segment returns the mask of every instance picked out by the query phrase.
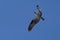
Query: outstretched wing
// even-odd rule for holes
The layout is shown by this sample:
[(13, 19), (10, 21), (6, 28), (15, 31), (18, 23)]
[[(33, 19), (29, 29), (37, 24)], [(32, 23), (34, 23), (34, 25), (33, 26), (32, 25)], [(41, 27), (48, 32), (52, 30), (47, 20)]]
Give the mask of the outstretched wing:
[(33, 21), (34, 20), (32, 20), (28, 28), (28, 31), (31, 31), (35, 24)]
[(38, 20), (37, 18), (36, 18), (32, 20), (28, 28), (28, 31), (31, 31), (35, 24), (37, 24)]

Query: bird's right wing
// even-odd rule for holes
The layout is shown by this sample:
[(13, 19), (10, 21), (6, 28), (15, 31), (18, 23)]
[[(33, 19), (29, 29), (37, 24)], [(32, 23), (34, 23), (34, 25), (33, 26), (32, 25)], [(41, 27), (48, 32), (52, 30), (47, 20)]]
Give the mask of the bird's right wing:
[(31, 31), (35, 24), (34, 20), (32, 20), (28, 28), (28, 31)]
[(36, 18), (32, 20), (28, 28), (28, 31), (31, 31), (35, 24), (37, 24), (39, 20)]

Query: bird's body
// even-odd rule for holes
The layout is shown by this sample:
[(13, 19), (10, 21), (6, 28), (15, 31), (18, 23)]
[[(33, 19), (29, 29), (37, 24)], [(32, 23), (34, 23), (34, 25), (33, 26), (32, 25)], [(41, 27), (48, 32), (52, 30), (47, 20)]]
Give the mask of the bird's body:
[(42, 13), (40, 9), (39, 11), (39, 6), (37, 4), (37, 10), (38, 8), (37, 14), (35, 11), (34, 13), (36, 14), (36, 18), (33, 19), (30, 24), (28, 28), (28, 31), (31, 31), (35, 24), (37, 24), (40, 20), (40, 19), (44, 20), (43, 16), (42, 18)]

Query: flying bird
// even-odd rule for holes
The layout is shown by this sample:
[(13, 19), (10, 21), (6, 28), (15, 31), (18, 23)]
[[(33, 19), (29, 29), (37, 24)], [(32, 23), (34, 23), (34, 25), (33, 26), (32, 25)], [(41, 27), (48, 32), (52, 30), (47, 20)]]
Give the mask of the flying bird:
[(36, 16), (36, 18), (32, 19), (31, 23), (29, 24), (28, 31), (31, 31), (32, 29), (35, 25), (36, 24), (40, 21), (41, 18), (44, 22), (45, 19), (42, 17), (42, 13), (40, 7), (39, 9), (39, 5), (36, 5), (37, 9), (37, 12), (34, 12)]

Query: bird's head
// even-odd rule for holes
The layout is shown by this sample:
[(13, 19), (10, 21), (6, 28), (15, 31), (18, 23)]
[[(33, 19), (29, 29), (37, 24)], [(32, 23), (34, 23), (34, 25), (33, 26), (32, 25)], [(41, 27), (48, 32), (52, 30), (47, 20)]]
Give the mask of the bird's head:
[(39, 5), (36, 5), (36, 7), (39, 7)]

